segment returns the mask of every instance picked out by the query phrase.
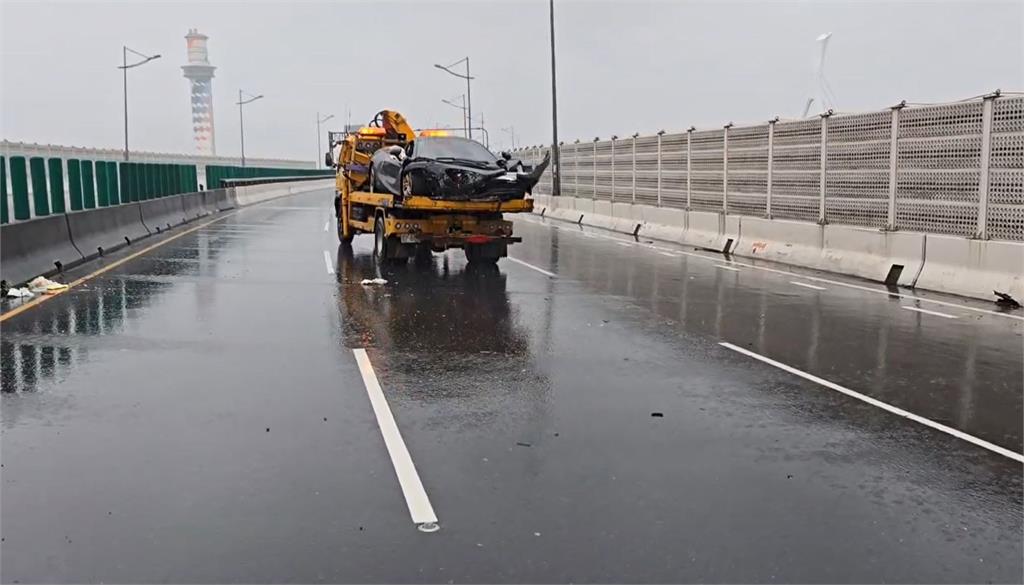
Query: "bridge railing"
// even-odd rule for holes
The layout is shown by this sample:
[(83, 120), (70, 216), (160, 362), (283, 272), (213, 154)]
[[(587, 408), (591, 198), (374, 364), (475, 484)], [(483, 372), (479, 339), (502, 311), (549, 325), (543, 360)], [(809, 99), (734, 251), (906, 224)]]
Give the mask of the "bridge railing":
[[(761, 124), (630, 137), (560, 145), (562, 196), (752, 216), (956, 235), (981, 239), (1024, 240), (1024, 95), (996, 95), (945, 104), (919, 105), (902, 104), (885, 110), (862, 113), (830, 113), (803, 120), (774, 120)], [(541, 161), (549, 147), (520, 148), (516, 154), (530, 164)], [(551, 171), (545, 173), (535, 191), (551, 194)]]

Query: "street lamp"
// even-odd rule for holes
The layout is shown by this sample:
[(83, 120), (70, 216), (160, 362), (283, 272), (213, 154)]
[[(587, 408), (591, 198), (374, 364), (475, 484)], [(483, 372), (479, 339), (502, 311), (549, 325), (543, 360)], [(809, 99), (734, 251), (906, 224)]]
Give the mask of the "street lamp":
[(555, 37), (554, 22), (554, 10), (553, 6), (554, 0), (549, 0), (550, 33), (551, 55), (552, 111), (553, 126), (552, 151), (552, 196), (559, 196), (561, 193), (560, 184), (561, 174), (558, 132), (556, 85)]
[(503, 132), (510, 134), (511, 144), (511, 150), (515, 150), (516, 146), (515, 145), (515, 135), (514, 126), (509, 125), (509, 127), (499, 129)]
[[(123, 45), (123, 65), (117, 68), (123, 70), (124, 84), (124, 129), (125, 137), (124, 160), (129, 161), (128, 132), (128, 112), (127, 89), (127, 70), (131, 68), (137, 67), (161, 57), (159, 54), (148, 56), (133, 50)], [(133, 54), (142, 58), (144, 60), (129, 65), (127, 62), (127, 55), (129, 51)]]
[(464, 131), (464, 136), (469, 137), (468, 129), (470, 124), (467, 121), (467, 115), (466, 97), (463, 93), (460, 97), (462, 102), (461, 105), (452, 101), (456, 98), (451, 98), (450, 100), (442, 99), (441, 101), (446, 104), (462, 110)]
[(243, 90), (239, 89), (239, 100), (236, 104), (239, 106), (240, 122), (241, 163), (241, 167), (245, 167), (244, 135), (244, 127), (243, 110), (242, 106), (251, 103), (264, 97), (262, 94), (254, 96), (250, 94), (248, 99), (243, 99)]
[[(466, 80), (467, 88), (466, 94), (467, 102), (467, 117), (472, 121), (471, 112), (471, 93), (470, 82), (473, 78), (470, 74), (470, 69), (469, 58), (468, 56), (447, 66), (443, 66), (439, 64), (433, 65), (437, 68), (443, 70), (452, 75)], [(465, 62), (466, 72), (464, 75), (451, 70), (450, 68)], [(472, 139), (472, 128), (467, 128), (469, 133), (468, 137)], [(466, 125), (471, 126), (471, 123)]]
[(323, 159), (323, 153), (321, 152), (320, 131), (320, 125), (325, 122), (333, 118), (334, 116), (332, 113), (323, 118), (320, 117), (320, 113), (318, 111), (316, 116), (317, 124), (317, 148), (318, 154), (317, 153), (316, 163), (319, 167), (319, 161)]

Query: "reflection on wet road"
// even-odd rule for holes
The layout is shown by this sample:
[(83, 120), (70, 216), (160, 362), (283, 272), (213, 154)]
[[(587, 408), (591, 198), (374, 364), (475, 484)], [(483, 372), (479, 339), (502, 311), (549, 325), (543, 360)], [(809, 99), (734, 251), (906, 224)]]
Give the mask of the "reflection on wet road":
[[(960, 299), (932, 296), (943, 305), (892, 294), (867, 282), (733, 261), (719, 256), (526, 217), (515, 223), (524, 240), (496, 270), (468, 267), (460, 253), (437, 254), (429, 264), (377, 267), (366, 236), (345, 251), (325, 229), (332, 193), (317, 192), (246, 209), (150, 252), (2, 323), (2, 581), (346, 582), (485, 581), (975, 582), (1019, 580), (1022, 570), (1021, 463), (720, 346), (723, 341), (1019, 454), (1022, 450), (1022, 322)], [(415, 529), (352, 349), (364, 348), (442, 528), (430, 534)], [(388, 284), (364, 287), (359, 281), (380, 276)]]

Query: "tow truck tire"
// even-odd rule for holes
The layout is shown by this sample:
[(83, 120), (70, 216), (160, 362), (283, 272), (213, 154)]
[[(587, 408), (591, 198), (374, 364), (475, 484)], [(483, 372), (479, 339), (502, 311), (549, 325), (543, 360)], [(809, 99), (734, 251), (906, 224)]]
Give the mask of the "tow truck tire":
[(337, 228), (337, 233), (339, 241), (344, 245), (348, 246), (352, 243), (355, 234), (351, 231), (347, 237), (344, 234), (342, 224), (340, 220), (336, 220)]
[(383, 261), (387, 259), (388, 245), (387, 238), (385, 235), (384, 216), (377, 216), (374, 226), (374, 256), (377, 261)]
[(496, 264), (500, 258), (507, 255), (505, 244), (489, 243), (487, 244), (469, 244), (464, 249), (467, 261), (472, 264)]

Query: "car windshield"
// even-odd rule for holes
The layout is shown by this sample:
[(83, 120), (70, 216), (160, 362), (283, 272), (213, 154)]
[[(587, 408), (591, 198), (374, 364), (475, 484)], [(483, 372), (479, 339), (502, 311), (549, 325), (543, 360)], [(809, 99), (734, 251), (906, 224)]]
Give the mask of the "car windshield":
[(446, 137), (442, 138), (421, 138), (416, 141), (415, 148), (416, 156), (435, 159), (456, 159), (481, 162), (496, 162), (496, 157), (488, 149), (481, 144), (469, 139), (454, 137)]

